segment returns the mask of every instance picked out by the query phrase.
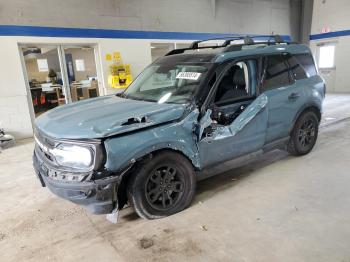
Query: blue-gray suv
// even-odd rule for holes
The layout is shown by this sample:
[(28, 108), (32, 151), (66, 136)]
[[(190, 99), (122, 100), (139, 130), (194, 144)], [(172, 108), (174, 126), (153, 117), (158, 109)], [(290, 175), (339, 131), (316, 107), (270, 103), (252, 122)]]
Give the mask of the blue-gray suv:
[(272, 36), (262, 41), (252, 37), (228, 37), (215, 43), (200, 41), (193, 42), (189, 48), (173, 50), (147, 67), (123, 93), (78, 102), (56, 108), (37, 118), (35, 128), (34, 168), (42, 184), (59, 196), (86, 207), (93, 213), (108, 214), (120, 209), (128, 203), (133, 206), (139, 216), (149, 219), (161, 218), (178, 212), (189, 206), (195, 194), (196, 181), (211, 174), (214, 167), (231, 160), (244, 162), (252, 157), (273, 149), (284, 149), (296, 156), (308, 154), (316, 143), (325, 92), (324, 80), (318, 75), (311, 52), (307, 46), (284, 42), (279, 36)]

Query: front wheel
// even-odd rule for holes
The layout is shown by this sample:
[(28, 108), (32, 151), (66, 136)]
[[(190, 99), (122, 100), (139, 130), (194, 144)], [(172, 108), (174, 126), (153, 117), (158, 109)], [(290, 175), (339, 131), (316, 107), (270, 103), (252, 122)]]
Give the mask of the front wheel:
[(296, 122), (292, 132), (290, 140), (288, 144), (288, 152), (293, 155), (298, 156), (308, 154), (313, 148), (316, 142), (318, 135), (319, 121), (315, 113), (311, 111), (307, 111), (300, 116)]
[(178, 153), (166, 151), (157, 154), (151, 159), (144, 163), (140, 163), (134, 171), (128, 186), (128, 195), (129, 201), (139, 216), (146, 219), (155, 219), (165, 217), (181, 211), (190, 205), (195, 192), (196, 182), (196, 177), (192, 166), (188, 159)]

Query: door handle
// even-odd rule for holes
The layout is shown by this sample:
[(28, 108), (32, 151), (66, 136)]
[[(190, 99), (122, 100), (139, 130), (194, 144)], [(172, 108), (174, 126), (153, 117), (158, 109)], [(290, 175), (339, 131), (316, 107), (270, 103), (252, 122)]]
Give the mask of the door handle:
[(300, 94), (298, 93), (293, 93), (295, 92), (291, 93), (288, 97), (289, 100), (295, 100), (299, 98), (300, 96)]

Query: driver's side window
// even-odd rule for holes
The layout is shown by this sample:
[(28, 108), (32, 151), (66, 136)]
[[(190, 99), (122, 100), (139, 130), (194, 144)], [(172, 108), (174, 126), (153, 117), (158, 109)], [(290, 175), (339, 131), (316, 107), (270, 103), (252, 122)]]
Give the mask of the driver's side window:
[(218, 85), (217, 90), (215, 95), (214, 104), (218, 106), (225, 104), (229, 104), (233, 102), (248, 98), (255, 94), (255, 84), (254, 77), (256, 65), (256, 60), (248, 60), (246, 61), (241, 61), (234, 64), (227, 68), (225, 72)]
[(222, 76), (217, 84), (213, 102), (211, 106), (212, 113), (210, 118), (220, 125), (230, 125), (245, 109), (255, 98), (257, 86), (257, 60), (253, 59), (248, 60), (243, 60), (235, 63), (225, 68)]

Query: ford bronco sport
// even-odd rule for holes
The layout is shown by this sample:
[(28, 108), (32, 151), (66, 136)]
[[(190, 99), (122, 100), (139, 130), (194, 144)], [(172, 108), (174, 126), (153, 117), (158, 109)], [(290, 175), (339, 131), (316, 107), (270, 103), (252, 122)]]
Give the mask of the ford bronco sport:
[(161, 218), (178, 212), (189, 206), (195, 193), (196, 181), (207, 175), (206, 170), (232, 159), (246, 159), (274, 149), (285, 149), (293, 155), (305, 155), (311, 151), (316, 142), (325, 92), (325, 83), (318, 74), (309, 48), (299, 44), (287, 43), (277, 36), (271, 36), (261, 42), (254, 37), (229, 37), (222, 39), (223, 43), (208, 46), (199, 41), (193, 42), (189, 48), (173, 50), (147, 67), (123, 93), (95, 98), (59, 107), (37, 117), (35, 128), (34, 168), (42, 184), (59, 196), (86, 207), (93, 213), (104, 214), (116, 212), (128, 203), (134, 207), (138, 215), (147, 219)]

